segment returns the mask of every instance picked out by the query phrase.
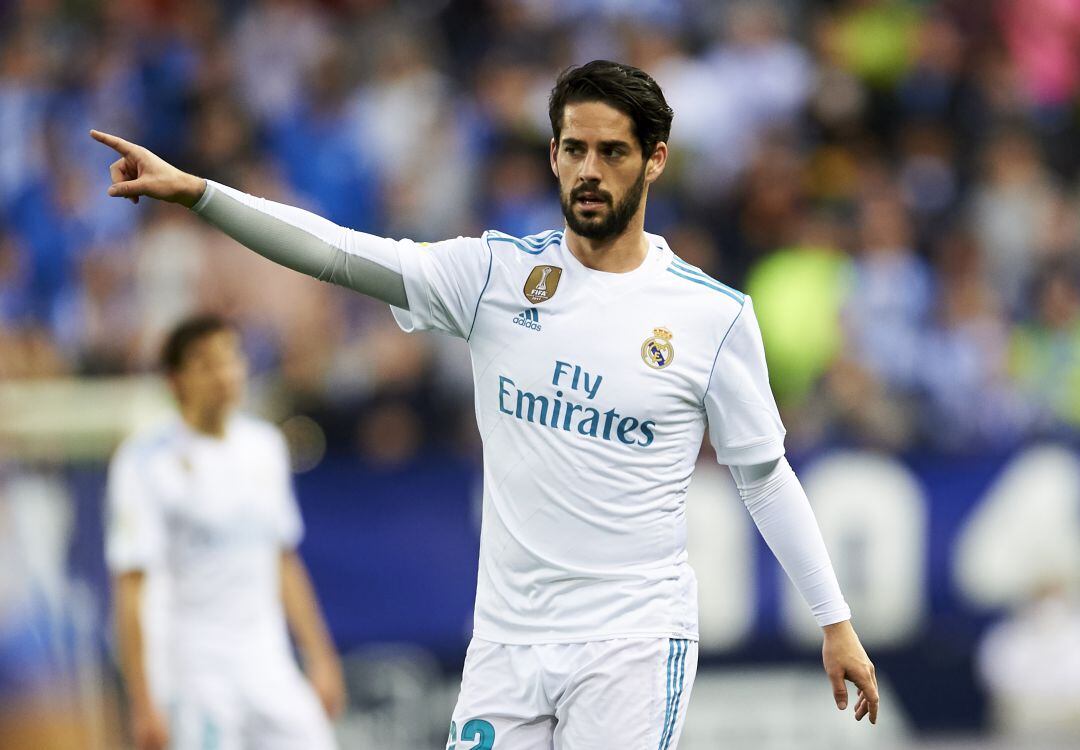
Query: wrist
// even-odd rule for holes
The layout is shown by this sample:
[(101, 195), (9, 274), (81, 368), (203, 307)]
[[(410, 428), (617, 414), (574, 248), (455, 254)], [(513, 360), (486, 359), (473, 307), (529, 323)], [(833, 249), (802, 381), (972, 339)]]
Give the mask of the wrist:
[(823, 634), (826, 638), (838, 635), (851, 633), (853, 630), (850, 619), (826, 625), (822, 627)]
[(191, 175), (185, 175), (185, 187), (180, 192), (176, 199), (178, 203), (190, 209), (198, 202), (203, 195), (207, 187), (206, 179)]

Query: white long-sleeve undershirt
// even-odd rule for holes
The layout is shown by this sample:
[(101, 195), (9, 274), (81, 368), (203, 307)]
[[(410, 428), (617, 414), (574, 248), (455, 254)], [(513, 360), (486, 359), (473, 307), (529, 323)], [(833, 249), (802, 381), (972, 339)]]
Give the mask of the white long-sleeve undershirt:
[(342, 227), (309, 211), (249, 195), (207, 179), (205, 193), (191, 209), (200, 217), (244, 245), (274, 262), (318, 279), (349, 288), (376, 298), (402, 309), (409, 309), (400, 263), (398, 243), (392, 240)]
[(818, 624), (822, 627), (850, 619), (850, 609), (844, 599), (821, 534), (804, 489), (786, 459), (782, 457), (776, 461), (750, 466), (730, 466), (740, 496), (763, 538), (809, 607)]

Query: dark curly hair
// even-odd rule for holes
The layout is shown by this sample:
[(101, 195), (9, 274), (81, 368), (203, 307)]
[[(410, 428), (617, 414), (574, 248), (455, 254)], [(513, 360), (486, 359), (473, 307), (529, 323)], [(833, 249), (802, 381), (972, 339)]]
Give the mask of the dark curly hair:
[(634, 134), (645, 157), (650, 157), (659, 142), (668, 140), (674, 112), (667, 103), (660, 87), (651, 76), (636, 67), (606, 60), (595, 60), (580, 66), (572, 66), (561, 73), (552, 89), (549, 101), (549, 115), (556, 144), (560, 141), (565, 107), (568, 103), (599, 101), (603, 102), (627, 115), (632, 121)]

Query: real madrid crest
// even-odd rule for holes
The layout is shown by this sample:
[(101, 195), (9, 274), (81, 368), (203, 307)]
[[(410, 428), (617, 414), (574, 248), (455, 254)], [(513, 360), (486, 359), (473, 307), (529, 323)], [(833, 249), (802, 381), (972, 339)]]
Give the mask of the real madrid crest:
[(674, 360), (674, 349), (671, 341), (673, 334), (664, 327), (653, 328), (652, 336), (646, 339), (641, 348), (641, 357), (648, 366), (654, 369), (662, 369), (666, 367)]
[(547, 301), (555, 294), (561, 277), (562, 268), (548, 265), (535, 266), (526, 280), (523, 290), (525, 296), (532, 304), (538, 304)]

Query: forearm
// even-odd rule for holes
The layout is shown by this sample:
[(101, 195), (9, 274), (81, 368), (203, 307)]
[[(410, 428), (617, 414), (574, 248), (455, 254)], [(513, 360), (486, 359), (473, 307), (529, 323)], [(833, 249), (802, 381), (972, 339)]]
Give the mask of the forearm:
[(402, 309), (409, 309), (396, 244), (391, 240), (347, 229), (307, 211), (243, 193), (207, 180), (205, 192), (191, 208), (202, 218), (249, 248), (274, 262), (318, 279), (343, 286), (376, 298)]
[(146, 667), (145, 650), (142, 622), (141, 605), (143, 582), (143, 573), (128, 573), (118, 577), (115, 582), (115, 613), (120, 666), (129, 700), (135, 710), (145, 710), (153, 706), (153, 699)]
[(762, 467), (731, 467), (739, 492), (762, 536), (810, 608), (818, 624), (824, 627), (850, 619), (850, 610), (844, 600), (824, 543), (805, 492), (786, 459), (782, 458), (773, 465)]
[(314, 590), (304, 565), (296, 552), (282, 552), (281, 566), (282, 600), (288, 626), (305, 661), (316, 659), (330, 658), (336, 660), (336, 652), (318, 604)]

